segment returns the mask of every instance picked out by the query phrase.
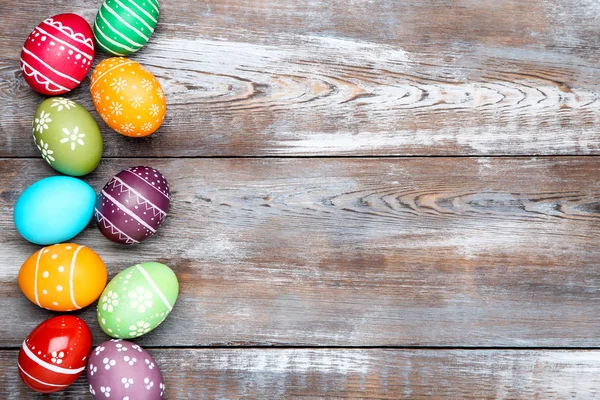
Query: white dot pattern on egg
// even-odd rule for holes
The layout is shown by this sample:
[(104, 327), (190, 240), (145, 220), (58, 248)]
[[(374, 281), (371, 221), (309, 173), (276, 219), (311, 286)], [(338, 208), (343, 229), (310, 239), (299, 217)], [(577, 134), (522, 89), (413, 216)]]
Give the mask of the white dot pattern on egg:
[(75, 14), (68, 13), (53, 16), (40, 23), (31, 33), (25, 42), (21, 53), (20, 66), (25, 79), (34, 90), (46, 95), (56, 95), (65, 93), (75, 88), (87, 74), (93, 62), (95, 51), (92, 31), (86, 20)]
[(35, 390), (46, 393), (54, 392), (65, 388), (74, 382), (85, 368), (85, 364), (92, 345), (92, 338), (89, 329), (83, 320), (73, 316), (65, 315), (51, 318), (41, 323), (27, 336), (22, 345), (18, 358), (17, 365), (21, 378), (26, 385)]

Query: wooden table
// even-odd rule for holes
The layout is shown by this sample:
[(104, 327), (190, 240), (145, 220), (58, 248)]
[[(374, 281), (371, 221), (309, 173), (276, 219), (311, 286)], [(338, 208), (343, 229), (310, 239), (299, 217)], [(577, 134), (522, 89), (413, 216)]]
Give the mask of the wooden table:
[[(589, 0), (283, 0), (163, 0), (159, 27), (147, 47), (133, 56), (160, 79), (168, 98), (168, 118), (158, 133), (141, 141), (125, 138), (102, 125), (106, 151), (100, 167), (86, 179), (97, 191), (117, 171), (140, 163), (156, 167), (168, 177), (174, 195), (166, 226), (151, 240), (130, 248), (111, 244), (92, 225), (74, 240), (95, 249), (107, 263), (110, 276), (137, 262), (155, 260), (170, 265), (180, 278), (181, 294), (171, 316), (161, 327), (137, 341), (155, 356), (166, 376), (168, 399), (241, 398), (455, 398), (590, 399), (600, 397), (600, 112), (600, 3)], [(21, 191), (36, 180), (55, 174), (40, 158), (29, 133), (33, 112), (42, 99), (25, 84), (18, 67), (20, 47), (31, 29), (48, 15), (75, 11), (92, 23), (101, 1), (0, 1), (0, 311), (0, 399), (38, 398), (19, 382), (15, 358), (22, 340), (35, 325), (52, 315), (29, 302), (20, 292), (15, 278), (23, 261), (38, 248), (21, 239), (13, 227), (12, 208)], [(82, 377), (58, 399), (86, 399), (87, 383)], [(98, 327), (93, 306), (77, 314), (90, 323), (96, 343), (107, 339)], [(93, 111), (87, 79), (70, 97)]]

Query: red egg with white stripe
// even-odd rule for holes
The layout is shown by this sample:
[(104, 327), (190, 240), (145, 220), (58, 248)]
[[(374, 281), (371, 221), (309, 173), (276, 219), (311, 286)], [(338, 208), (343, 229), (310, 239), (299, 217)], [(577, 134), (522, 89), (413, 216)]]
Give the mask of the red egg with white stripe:
[(84, 369), (92, 346), (92, 338), (89, 328), (82, 319), (72, 316), (56, 316), (41, 323), (29, 334), (23, 343), (18, 358), (18, 367), (21, 379), (28, 387), (38, 392), (45, 393), (55, 392), (64, 389), (75, 382)]
[(97, 198), (94, 214), (99, 228), (103, 235), (114, 242), (125, 244), (136, 244), (155, 234), (158, 229), (162, 224), (167, 214), (170, 201), (170, 190), (165, 177), (157, 170), (151, 167), (137, 166), (120, 172), (107, 183)]
[(55, 96), (66, 93), (78, 86), (90, 70), (95, 54), (95, 47), (92, 29), (85, 19), (75, 14), (67, 13), (53, 16), (40, 23), (29, 35), (22, 48), (20, 65), (25, 81), (36, 91), (42, 94)]

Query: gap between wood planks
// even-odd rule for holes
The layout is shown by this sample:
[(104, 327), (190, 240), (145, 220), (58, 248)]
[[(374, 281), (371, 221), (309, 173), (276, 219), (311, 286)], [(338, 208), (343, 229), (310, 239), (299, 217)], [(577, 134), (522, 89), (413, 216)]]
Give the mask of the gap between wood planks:
[[(129, 157), (121, 156), (102, 157), (102, 160), (151, 159), (162, 159), (166, 160), (173, 159), (222, 159), (226, 160), (235, 159), (396, 159), (400, 160), (407, 159), (451, 158), (460, 159), (474, 159), (485, 158), (489, 159), (502, 158), (522, 159), (531, 158), (547, 159), (556, 158), (564, 159), (571, 158), (598, 158), (600, 155), (596, 154), (559, 154), (555, 155), (549, 154), (522, 154), (518, 155), (504, 154), (496, 154), (494, 155), (366, 155), (362, 156), (334, 155), (299, 155), (283, 156), (277, 155), (247, 156), (223, 156), (219, 155), (213, 156), (136, 156)], [(0, 161), (9, 160), (37, 160), (41, 158), (28, 156), (23, 157), (17, 156), (2, 156)]]
[[(328, 345), (324, 346), (306, 345), (279, 345), (275, 344), (255, 345), (209, 345), (187, 346), (167, 346), (145, 345), (143, 349), (166, 350), (372, 350), (427, 351), (535, 351), (596, 351), (600, 350), (600, 346), (594, 347), (567, 347), (563, 346), (551, 347), (545, 347), (533, 346), (525, 347), (479, 346), (395, 346), (391, 345), (355, 346), (342, 346)], [(19, 350), (22, 346), (0, 346), (0, 351), (12, 351)]]

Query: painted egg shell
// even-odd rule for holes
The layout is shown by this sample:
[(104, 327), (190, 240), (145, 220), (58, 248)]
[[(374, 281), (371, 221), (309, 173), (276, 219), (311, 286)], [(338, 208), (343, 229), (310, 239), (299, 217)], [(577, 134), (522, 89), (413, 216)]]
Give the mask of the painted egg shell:
[(177, 299), (179, 290), (178, 280), (174, 272), (168, 266), (154, 262), (145, 262), (128, 268), (116, 275), (109, 283), (102, 294), (98, 303), (98, 320), (101, 328), (108, 335), (115, 338), (135, 338), (143, 335), (154, 329), (166, 319)]
[(20, 66), (26, 81), (33, 89), (42, 94), (55, 96), (66, 93), (77, 87), (87, 74), (93, 62), (95, 52), (92, 30), (86, 20), (75, 14), (68, 13), (52, 16), (41, 23), (30, 33), (22, 48)]
[(85, 368), (86, 362), (92, 346), (92, 338), (89, 328), (82, 319), (72, 316), (57, 316), (43, 322), (35, 328), (23, 342), (18, 358), (18, 365), (20, 376), (24, 383), (33, 390), (44, 393), (56, 392), (65, 388), (74, 382)]
[(47, 99), (41, 103), (36, 112), (33, 122), (33, 133), (35, 143), (43, 158), (52, 168), (66, 175), (79, 176), (88, 174), (96, 168), (100, 161), (103, 149), (102, 135), (94, 119), (85, 108), (73, 101), (59, 97)]
[(115, 242), (125, 244), (133, 244), (141, 242), (154, 234), (160, 226), (166, 216), (170, 201), (170, 192), (168, 184), (164, 176), (157, 170), (149, 167), (137, 166), (120, 172), (109, 181), (98, 196), (94, 212), (97, 224), (104, 236)]
[(106, 0), (102, 5), (97, 14), (94, 27), (94, 34), (99, 48), (111, 55), (122, 56), (128, 55), (141, 49), (149, 40), (157, 24), (159, 15), (159, 7), (158, 0)]
[(84, 246), (70, 243), (65, 243), (42, 248), (27, 259), (19, 271), (18, 280), (20, 288), (29, 300), (41, 307), (56, 311), (72, 311), (88, 306), (98, 298), (106, 285), (107, 279), (107, 271), (105, 265), (99, 256), (92, 250)]
[(163, 90), (157, 79), (139, 63), (123, 58), (110, 58), (100, 63), (92, 73), (90, 90), (96, 110), (107, 125), (112, 129), (126, 136), (135, 137), (143, 137), (152, 134), (161, 126), (166, 114), (166, 102)]
[(77, 235), (87, 226), (93, 216), (94, 204), (96, 197), (94, 190), (86, 183), (76, 178), (61, 176), (53, 176), (37, 181), (26, 189), (17, 200), (14, 209), (14, 220), (17, 231), (30, 242), (41, 245), (47, 245), (65, 242)]
[(127, 341), (117, 340), (109, 340), (98, 345), (92, 352), (89, 358), (87, 372), (90, 393), (97, 400), (111, 398), (133, 400), (158, 400), (163, 398), (165, 391), (165, 386), (162, 374), (157, 364), (150, 354), (138, 345)]

